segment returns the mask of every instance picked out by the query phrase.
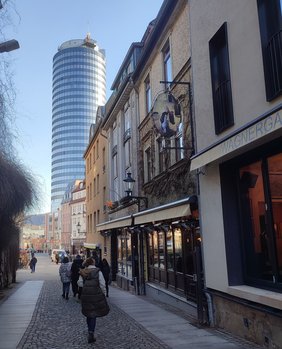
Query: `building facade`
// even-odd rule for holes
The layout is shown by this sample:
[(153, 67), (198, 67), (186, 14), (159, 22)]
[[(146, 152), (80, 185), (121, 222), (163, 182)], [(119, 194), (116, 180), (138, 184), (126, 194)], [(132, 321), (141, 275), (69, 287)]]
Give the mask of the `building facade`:
[(237, 335), (269, 347), (281, 348), (282, 280), (282, 245), (281, 241), (282, 213), (282, 81), (281, 32), (281, 1), (253, 0), (247, 1), (235, 0), (190, 0), (190, 22), (191, 26), (193, 86), (196, 130), (196, 153), (192, 159), (191, 168), (199, 175), (201, 225), (203, 244), (203, 258), (206, 283), (206, 292), (212, 300), (212, 305), (210, 322)]
[(71, 254), (74, 255), (79, 254), (84, 252), (84, 244), (86, 241), (86, 191), (85, 180), (78, 182), (74, 187), (71, 193), (71, 200), (69, 203), (71, 215)]
[[(189, 24), (189, 9), (187, 1), (177, 1), (165, 0), (155, 20), (150, 23), (140, 43), (134, 43), (129, 50), (115, 80), (115, 104), (107, 115), (104, 128), (107, 130), (109, 142), (109, 194), (113, 199), (108, 222), (102, 222), (96, 226), (99, 231), (111, 233), (112, 242), (116, 247), (116, 256), (112, 256), (112, 260), (116, 260), (114, 268), (117, 285), (125, 289), (134, 291), (138, 294), (146, 294), (188, 310), (197, 317), (199, 290), (202, 283), (201, 263), (197, 263), (201, 242), (197, 217), (196, 176), (189, 171), (190, 158), (193, 152), (191, 92), (191, 60)], [(128, 69), (135, 51), (138, 55), (132, 70)], [(205, 317), (202, 308), (201, 318)]]
[(99, 107), (97, 112), (96, 123), (91, 125), (89, 135), (89, 144), (85, 152), (84, 156), (86, 168), (86, 207), (87, 231), (85, 247), (88, 249), (88, 254), (92, 254), (93, 250), (98, 254), (101, 259), (107, 258), (110, 263), (110, 240), (106, 233), (103, 237), (98, 231), (97, 233), (96, 225), (103, 221), (107, 220), (107, 207), (106, 205), (108, 196), (107, 191), (107, 176), (108, 166), (107, 162), (108, 152), (108, 142), (106, 133), (102, 128), (103, 119), (105, 107)]
[(66, 251), (70, 251), (72, 250), (71, 241), (71, 208), (70, 204), (72, 197), (72, 191), (75, 187), (82, 180), (75, 180), (75, 181), (69, 184), (66, 190), (62, 201), (60, 206), (61, 210), (60, 209), (61, 215), (61, 248), (65, 250)]
[(51, 192), (51, 200), (52, 212), (56, 211), (62, 200), (69, 183), (75, 179), (85, 177), (85, 170), (83, 156), (85, 150), (88, 144), (88, 135), (90, 126), (95, 120), (97, 109), (99, 105), (105, 105), (106, 95), (105, 51), (99, 48), (96, 42), (88, 36), (83, 40), (71, 40), (64, 43), (60, 46), (53, 59), (53, 80), (52, 125), (52, 163)]

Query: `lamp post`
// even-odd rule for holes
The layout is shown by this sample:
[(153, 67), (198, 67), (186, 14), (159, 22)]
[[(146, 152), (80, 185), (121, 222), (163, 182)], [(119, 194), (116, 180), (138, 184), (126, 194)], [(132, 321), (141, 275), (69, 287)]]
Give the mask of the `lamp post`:
[(131, 173), (129, 172), (128, 171), (127, 176), (123, 181), (125, 184), (125, 191), (128, 197), (131, 197), (132, 195), (132, 193), (135, 181), (131, 176)]
[[(18, 41), (14, 39), (1, 43), (0, 44), (0, 53), (6, 52), (10, 52), (10, 51), (18, 49), (20, 47)], [(0, 11), (3, 8), (2, 1), (0, 0)]]
[(135, 196), (132, 195), (133, 188), (135, 181), (132, 177), (130, 171), (129, 173), (128, 171), (127, 176), (123, 181), (125, 184), (125, 188), (126, 196), (125, 198), (127, 202), (130, 202), (132, 200), (133, 203), (137, 201), (138, 209), (139, 212), (140, 210), (140, 205), (141, 201), (143, 201), (146, 210), (148, 207), (148, 201), (147, 197), (143, 197)]
[(20, 47), (18, 41), (14, 39), (10, 40), (2, 43), (0, 43), (0, 53), (13, 51), (14, 50), (18, 49)]

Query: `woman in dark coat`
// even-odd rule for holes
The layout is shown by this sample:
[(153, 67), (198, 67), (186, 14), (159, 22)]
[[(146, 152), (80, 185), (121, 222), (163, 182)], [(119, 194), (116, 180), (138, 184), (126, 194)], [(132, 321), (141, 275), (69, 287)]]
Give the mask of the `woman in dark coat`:
[(110, 267), (106, 259), (104, 258), (102, 261), (102, 272), (105, 280), (106, 292), (106, 297), (110, 296), (109, 295), (109, 288), (110, 272)]
[(96, 318), (101, 317), (107, 315), (109, 311), (109, 307), (106, 300), (104, 292), (105, 290), (105, 281), (102, 273), (99, 268), (95, 268), (95, 262), (93, 258), (89, 258), (84, 262), (85, 269), (81, 269), (80, 272), (84, 280), (84, 283), (81, 297), (82, 313), (87, 318), (88, 334), (88, 343), (92, 343), (96, 341), (96, 338), (94, 337), (94, 333), (96, 325)]
[(79, 271), (82, 267), (83, 260), (82, 259), (80, 255), (77, 255), (72, 264), (71, 270), (72, 274), (71, 279), (73, 295), (75, 298), (77, 293), (78, 294), (78, 298), (80, 298), (80, 294), (77, 282), (79, 278)]

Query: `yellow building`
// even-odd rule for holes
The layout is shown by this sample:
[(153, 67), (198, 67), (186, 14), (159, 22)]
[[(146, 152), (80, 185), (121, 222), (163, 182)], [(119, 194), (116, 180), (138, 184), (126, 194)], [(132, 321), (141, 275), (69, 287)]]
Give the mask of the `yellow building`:
[(91, 125), (89, 136), (89, 143), (84, 155), (86, 166), (86, 217), (87, 221), (86, 226), (86, 241), (85, 246), (88, 250), (88, 254), (93, 254), (94, 250), (98, 253), (101, 259), (106, 258), (110, 263), (110, 239), (105, 232), (102, 236), (96, 229), (96, 225), (107, 220), (107, 206), (106, 204), (108, 199), (107, 192), (107, 159), (108, 145), (106, 133), (102, 129), (102, 119), (103, 107), (99, 107), (97, 114), (97, 123)]

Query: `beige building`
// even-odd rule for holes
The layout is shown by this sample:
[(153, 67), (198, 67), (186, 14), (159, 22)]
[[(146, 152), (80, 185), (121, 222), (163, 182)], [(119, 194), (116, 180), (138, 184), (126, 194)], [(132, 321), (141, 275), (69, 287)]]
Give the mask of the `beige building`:
[(196, 176), (189, 173), (190, 158), (193, 151), (193, 143), (191, 117), (191, 53), (189, 43), (189, 9), (187, 1), (177, 1), (165, 0), (157, 16), (148, 26), (140, 42), (131, 44), (113, 84), (113, 105), (105, 115), (104, 127), (107, 132), (109, 145), (109, 172), (108, 176), (109, 194), (113, 201), (108, 220), (97, 225), (97, 230), (111, 234), (112, 246), (112, 266), (113, 278), (121, 288), (141, 294), (146, 294), (189, 311), (197, 318), (197, 308), (204, 318), (203, 308), (197, 300), (200, 296), (197, 291), (202, 282), (200, 265), (198, 269), (194, 260), (197, 247), (200, 248), (199, 230), (197, 217)]
[(78, 254), (83, 252), (84, 248), (84, 244), (86, 241), (86, 191), (85, 180), (81, 180), (75, 185), (71, 193), (71, 201), (69, 202), (71, 214), (71, 244), (72, 250), (71, 252), (73, 255)]
[(103, 221), (107, 220), (107, 201), (109, 200), (108, 195), (107, 181), (108, 169), (107, 163), (108, 153), (108, 142), (106, 133), (102, 128), (102, 116), (105, 107), (99, 107), (97, 114), (97, 123), (91, 125), (89, 137), (89, 143), (84, 155), (86, 166), (86, 214), (87, 230), (85, 247), (87, 248), (90, 254), (95, 251), (99, 254), (100, 258), (110, 258), (110, 240), (107, 234), (102, 235), (96, 230), (96, 225)]
[(71, 228), (72, 224), (71, 215), (71, 208), (70, 204), (72, 196), (72, 190), (75, 185), (75, 183), (80, 181), (74, 181), (74, 183), (71, 183), (68, 187), (65, 193), (62, 201), (60, 206), (61, 216), (61, 248), (65, 250), (66, 251), (70, 251), (72, 250), (71, 239)]
[(282, 113), (281, 0), (190, 0), (190, 16), (192, 51), (192, 70), (195, 117), (196, 154), (192, 159), (191, 168), (199, 175), (201, 221), (206, 293), (212, 301), (210, 309), (210, 322), (235, 334), (269, 347), (281, 348), (282, 268)]

